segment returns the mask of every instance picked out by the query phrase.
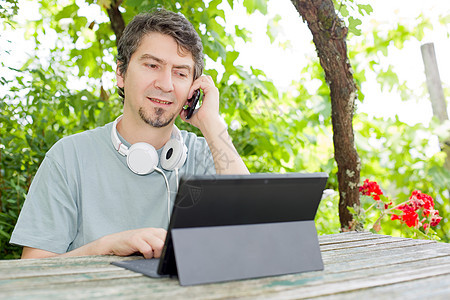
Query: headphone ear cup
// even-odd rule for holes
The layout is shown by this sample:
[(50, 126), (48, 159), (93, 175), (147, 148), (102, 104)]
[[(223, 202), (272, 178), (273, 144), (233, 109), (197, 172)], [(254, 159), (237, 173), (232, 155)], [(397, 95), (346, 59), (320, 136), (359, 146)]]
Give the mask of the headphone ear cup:
[(158, 155), (154, 147), (149, 144), (143, 142), (139, 142), (132, 145), (129, 149), (127, 157), (127, 164), (130, 169), (135, 173), (139, 175), (146, 175), (154, 171), (157, 166), (158, 160)]
[(187, 148), (184, 143), (176, 139), (170, 139), (166, 144), (163, 149), (161, 153), (160, 162), (162, 167), (166, 170), (172, 170), (181, 168), (184, 164), (186, 160), (187, 156)]

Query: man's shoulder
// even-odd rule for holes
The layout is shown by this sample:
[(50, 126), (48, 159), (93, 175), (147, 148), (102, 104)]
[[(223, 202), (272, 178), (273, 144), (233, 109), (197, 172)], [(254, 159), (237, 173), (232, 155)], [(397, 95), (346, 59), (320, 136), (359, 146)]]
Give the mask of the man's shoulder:
[(207, 143), (205, 138), (201, 136), (198, 136), (194, 133), (189, 131), (183, 130), (181, 130), (181, 135), (183, 139), (184, 142), (188, 148), (193, 147), (203, 147), (207, 146)]
[(47, 154), (51, 154), (62, 151), (64, 152), (71, 151), (71, 149), (75, 149), (84, 148), (88, 149), (96, 146), (107, 141), (110, 136), (110, 132), (112, 123), (108, 123), (108, 124), (92, 129), (73, 134), (62, 138), (55, 143), (51, 148)]
[(215, 169), (211, 149), (214, 145), (209, 145), (204, 137), (198, 136), (194, 133), (183, 130), (181, 130), (181, 134), (186, 145), (188, 150), (187, 160), (185, 166), (188, 174), (197, 174), (201, 175), (206, 174), (215, 174)]
[(202, 137), (197, 136), (195, 133), (185, 130), (180, 130), (182, 137), (185, 142), (190, 141), (204, 140), (204, 138)]

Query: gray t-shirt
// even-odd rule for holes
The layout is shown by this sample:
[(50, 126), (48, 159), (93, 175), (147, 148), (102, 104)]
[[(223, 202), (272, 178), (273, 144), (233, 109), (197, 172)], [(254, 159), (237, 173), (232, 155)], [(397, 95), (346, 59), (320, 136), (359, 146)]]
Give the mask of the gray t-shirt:
[[(167, 188), (162, 174), (156, 172), (143, 176), (134, 174), (127, 166), (126, 157), (122, 156), (114, 149), (111, 139), (112, 122), (104, 126), (61, 139), (48, 151), (32, 183), (11, 238), (10, 243), (58, 253), (68, 252), (106, 235), (127, 230), (149, 227), (167, 228), (168, 222)], [(206, 140), (186, 131), (180, 131), (188, 150), (186, 162), (179, 172), (179, 176), (211, 174), (215, 174), (214, 162)], [(175, 172), (164, 170), (170, 185), (171, 195), (171, 208), (175, 197), (177, 185)], [(130, 147), (129, 143), (119, 136), (121, 142)], [(158, 149), (158, 156), (162, 149)]]

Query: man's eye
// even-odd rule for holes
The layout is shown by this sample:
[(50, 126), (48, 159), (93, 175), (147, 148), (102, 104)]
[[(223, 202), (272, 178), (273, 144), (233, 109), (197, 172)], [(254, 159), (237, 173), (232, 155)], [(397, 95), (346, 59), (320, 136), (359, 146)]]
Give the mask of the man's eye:
[(181, 72), (177, 72), (177, 75), (181, 77), (186, 77), (189, 76), (185, 73)]
[(156, 69), (157, 67), (157, 65), (155, 64), (146, 64), (146, 66), (152, 69)]

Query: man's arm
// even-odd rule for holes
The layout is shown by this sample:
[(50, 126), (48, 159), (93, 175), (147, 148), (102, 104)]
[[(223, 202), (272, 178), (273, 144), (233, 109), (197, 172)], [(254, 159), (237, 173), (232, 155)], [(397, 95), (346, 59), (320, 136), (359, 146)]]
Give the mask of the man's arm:
[(249, 171), (236, 150), (228, 133), (226, 124), (220, 119), (205, 128), (202, 132), (207, 142), (212, 154), (217, 174), (249, 174)]
[(195, 90), (201, 88), (204, 94), (202, 106), (194, 114), (189, 120), (186, 120), (186, 111), (183, 110), (180, 115), (183, 120), (190, 123), (200, 129), (207, 142), (212, 154), (217, 174), (249, 174), (249, 171), (236, 150), (228, 133), (226, 125), (220, 117), (219, 112), (219, 92), (210, 76), (201, 76), (193, 83), (189, 97), (190, 98)]
[(61, 257), (83, 256), (96, 255), (110, 255), (127, 256), (136, 253), (140, 253), (146, 258), (160, 258), (166, 236), (167, 231), (161, 228), (142, 228), (144, 229), (139, 229), (121, 232), (105, 236), (83, 246), (66, 253), (60, 254), (55, 253), (35, 248), (27, 247), (23, 247), (22, 259), (34, 258)]

